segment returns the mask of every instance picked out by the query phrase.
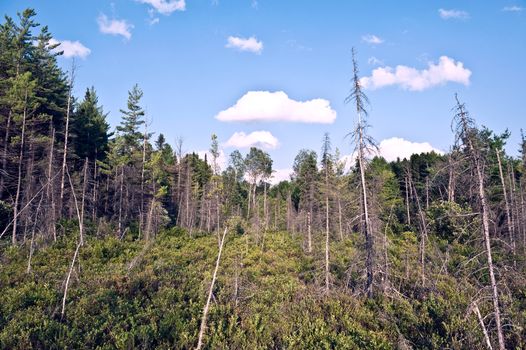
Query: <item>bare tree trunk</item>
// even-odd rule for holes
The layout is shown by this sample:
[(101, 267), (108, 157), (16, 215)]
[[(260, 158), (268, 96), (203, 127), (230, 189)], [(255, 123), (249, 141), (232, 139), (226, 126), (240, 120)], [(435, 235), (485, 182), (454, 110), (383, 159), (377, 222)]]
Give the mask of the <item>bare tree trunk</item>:
[(26, 122), (27, 116), (27, 105), (28, 93), (26, 88), (25, 95), (24, 108), (23, 113), (22, 128), (20, 145), (20, 149), (18, 163), (18, 169), (17, 188), (15, 198), (13, 217), (12, 244), (16, 246), (17, 240), (18, 212), (19, 201), (21, 190), (22, 174), (23, 160), (25, 141)]
[(84, 243), (84, 239), (83, 234), (84, 224), (85, 202), (87, 184), (88, 174), (88, 158), (86, 157), (84, 166), (83, 175), (82, 197), (81, 202), (80, 216), (79, 221), (80, 219), (81, 233), (80, 238), (82, 246)]
[(66, 122), (64, 134), (64, 142), (63, 157), (61, 174), (60, 195), (60, 211), (62, 214), (64, 193), (66, 171), (67, 163), (68, 142), (69, 136), (69, 127), (71, 107), (72, 93), (73, 86), (74, 80), (75, 68), (75, 64), (73, 60), (70, 76), (68, 91), (67, 107), (66, 114)]
[(311, 213), (310, 209), (307, 213), (307, 226), (308, 244), (308, 253), (311, 253), (312, 251), (312, 242), (311, 223)]
[(146, 120), (144, 129), (143, 140), (142, 160), (141, 173), (141, 192), (140, 215), (140, 220), (138, 238), (139, 236), (139, 240), (141, 236), (141, 231), (143, 230), (144, 224), (144, 199), (145, 169), (146, 155), (147, 133), (147, 122)]
[(473, 309), (475, 313), (476, 314), (480, 325), (483, 332), (485, 341), (487, 346), (489, 350), (493, 350), (489, 336), (487, 330), (483, 321), (483, 318), (476, 302), (473, 302)]
[(51, 138), (49, 155), (48, 172), (48, 183), (46, 189), (46, 195), (47, 199), (51, 204), (51, 219), (50, 228), (53, 234), (53, 240), (56, 241), (56, 212), (54, 196), (54, 188), (52, 180), (51, 182), (52, 177), (53, 165), (54, 148), (55, 138), (55, 129), (51, 126), (51, 132), (52, 136)]
[(342, 220), (342, 212), (341, 199), (339, 193), (338, 195), (338, 220), (339, 228), (340, 240), (343, 241), (343, 237)]
[(263, 181), (264, 187), (264, 201), (263, 205), (264, 207), (264, 229), (267, 230), (268, 228), (268, 219), (267, 200), (267, 192), (266, 181)]
[(123, 184), (124, 170), (124, 166), (121, 166), (120, 183), (120, 189), (119, 194), (120, 192), (119, 200), (118, 219), (118, 236), (121, 237), (122, 235), (122, 218), (123, 190)]
[(37, 207), (33, 224), (31, 237), (30, 248), (29, 256), (28, 260), (28, 264), (26, 272), (28, 275), (31, 271), (31, 264), (32, 258), (34, 251), (34, 243), (36, 227), (38, 222), (38, 218), (40, 211), (41, 205), (43, 198), (43, 192), (42, 194)]
[[(421, 207), (420, 200), (417, 191), (416, 193), (416, 188), (410, 176), (408, 174), (409, 184), (410, 188), (413, 193), (413, 195), (416, 200), (418, 212), (420, 220), (421, 229), (419, 251), (420, 249), (420, 253), (421, 277), (422, 287), (426, 286), (425, 285), (425, 243), (427, 236), (427, 225), (424, 213)], [(408, 173), (409, 173), (409, 169), (407, 169)]]
[(65, 313), (66, 302), (69, 285), (70, 280), (73, 269), (78, 255), (79, 250), (81, 246), (81, 245), (80, 241), (77, 245), (76, 249), (73, 256), (68, 274), (66, 278), (64, 292), (62, 303), (61, 320), (64, 317)]
[(329, 287), (330, 289), (329, 282), (329, 237), (330, 233), (329, 210), (329, 184), (327, 170), (326, 171), (326, 194), (325, 198), (326, 214), (326, 226), (325, 249), (325, 288), (327, 295), (329, 292)]
[(503, 173), (501, 160), (500, 155), (500, 151), (496, 148), (496, 153), (498, 164), (499, 172), (503, 193), (505, 205), (505, 211), (507, 223), (507, 227), (510, 241), (510, 245), (512, 249), (512, 253), (515, 261), (515, 254), (516, 250), (514, 236), (514, 232), (513, 234), (514, 229), (511, 220), (510, 206), (505, 182)]
[(95, 156), (94, 162), (93, 181), (92, 206), (92, 221), (95, 222), (97, 214), (97, 206), (98, 190), (99, 182), (97, 168), (97, 160)]
[(474, 166), (474, 171), (476, 176), (478, 188), (478, 195), (482, 210), (483, 237), (487, 255), (487, 261), (491, 285), (493, 306), (494, 306), (495, 322), (497, 327), (497, 331), (499, 346), (499, 350), (505, 350), (505, 345), (501, 321), (497, 284), (494, 272), (494, 267), (492, 257), (491, 239), (489, 229), (489, 208), (486, 197), (484, 186), (484, 179), (479, 157), (478, 152), (475, 148), (470, 134), (471, 130), (468, 124), (468, 117), (463, 105), (459, 102), (457, 97), (458, 115), (468, 146)]
[(208, 294), (207, 300), (203, 310), (203, 313), (201, 321), (200, 328), (196, 350), (200, 350), (203, 345), (203, 337), (206, 330), (207, 316), (209, 310), (211, 298), (212, 298), (213, 290), (217, 276), (221, 256), (228, 227), (225, 227), (221, 240), (219, 247), (218, 257), (217, 258), (215, 267), (211, 283)]
[(367, 192), (365, 180), (364, 158), (363, 149), (363, 142), (362, 138), (363, 136), (360, 130), (360, 142), (358, 159), (359, 163), (362, 194), (363, 198), (363, 202), (364, 224), (366, 240), (366, 255), (367, 253), (366, 262), (367, 278), (366, 287), (366, 291), (369, 298), (370, 298), (374, 295), (373, 288), (374, 268), (373, 263), (374, 265), (373, 239), (370, 224), (369, 214), (368, 207)]
[[(8, 114), (8, 118), (6, 127), (6, 131), (4, 139), (4, 144), (2, 162), (2, 172), (5, 173), (7, 172), (7, 156), (9, 144), (9, 138), (10, 130), (12, 115), (12, 111), (10, 110)], [(5, 184), (4, 182), (5, 180), (5, 176), (1, 176), (3, 177), (0, 177), (0, 199), (3, 195), (4, 188)]]
[(454, 163), (453, 163), (451, 155), (448, 156), (449, 170), (448, 191), (448, 202), (450, 202), (451, 203), (455, 201), (455, 182)]
[(405, 182), (405, 186), (406, 204), (407, 222), (408, 225), (411, 225), (410, 211), (409, 200), (409, 195), (410, 187), (409, 189), (408, 179), (406, 175)]

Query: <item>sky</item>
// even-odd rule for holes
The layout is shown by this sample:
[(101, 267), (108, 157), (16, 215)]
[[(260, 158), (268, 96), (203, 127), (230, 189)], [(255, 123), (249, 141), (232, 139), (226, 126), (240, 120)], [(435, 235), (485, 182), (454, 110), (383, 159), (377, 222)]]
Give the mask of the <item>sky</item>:
[(343, 102), (349, 91), (352, 74), (351, 49), (355, 48), (363, 88), (370, 101), (369, 114), (370, 134), (379, 143), (381, 154), (389, 160), (424, 151), (447, 152), (454, 140), (451, 126), (456, 92), (478, 123), (498, 133), (511, 130), (507, 151), (517, 156), (521, 128), (526, 128), (526, 67), (526, 2), (522, 0), (475, 1), (471, 0), (444, 1), (258, 0), (52, 0), (0, 0), (0, 11), (11, 17), (28, 6), (36, 10), (38, 22), (48, 26), (64, 55), (58, 58), (60, 66), (69, 71), (74, 59), (76, 64), (75, 95), (81, 99), (86, 88), (94, 86), (112, 127), (120, 124), (119, 110), (125, 108), (128, 90), (137, 83), (144, 92), (142, 104), (146, 110), (151, 132), (162, 133), (173, 146), (177, 137), (184, 138), (183, 151), (206, 151), (209, 147), (211, 134), (217, 134), (225, 159), (235, 148), (244, 153), (252, 146), (263, 148), (273, 157), (277, 180), (289, 175), (295, 155), (303, 148), (320, 152), (323, 134), (328, 131), (334, 148), (338, 148), (343, 156), (354, 151), (348, 133), (352, 131), (356, 117), (352, 105)]

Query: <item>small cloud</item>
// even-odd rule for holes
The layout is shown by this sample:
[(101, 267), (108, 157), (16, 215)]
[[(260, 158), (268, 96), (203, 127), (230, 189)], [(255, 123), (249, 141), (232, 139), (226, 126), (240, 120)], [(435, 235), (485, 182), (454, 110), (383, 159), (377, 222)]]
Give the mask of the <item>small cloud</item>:
[(118, 35), (122, 36), (128, 40), (131, 38), (131, 29), (133, 29), (133, 25), (126, 22), (126, 20), (118, 20), (114, 19), (110, 20), (108, 18), (105, 14), (101, 14), (97, 19), (97, 22), (99, 26), (99, 30), (101, 33), (113, 35)]
[(258, 1), (256, 0), (252, 0), (251, 5), (252, 8), (257, 9), (258, 9), (259, 5)]
[(135, 0), (141, 3), (150, 5), (154, 9), (159, 13), (165, 15), (169, 15), (176, 11), (185, 11), (186, 7), (185, 0)]
[(369, 58), (367, 62), (368, 62), (369, 65), (383, 65), (384, 63), (383, 61), (373, 56)]
[(229, 48), (233, 48), (241, 51), (245, 51), (254, 53), (259, 54), (263, 51), (263, 43), (255, 38), (256, 37), (245, 38), (229, 36), (227, 40), (227, 43), (225, 47)]
[(406, 90), (415, 91), (422, 91), (437, 86), (444, 85), (449, 82), (453, 82), (465, 85), (469, 85), (472, 72), (468, 69), (464, 67), (463, 63), (455, 60), (446, 56), (441, 56), (438, 63), (428, 62), (428, 69), (419, 70), (415, 68), (401, 65), (399, 65), (394, 69), (388, 66), (374, 69), (371, 76), (367, 77), (363, 77), (360, 81), (365, 89), (372, 90), (388, 86), (397, 85)]
[(329, 124), (333, 123), (336, 118), (336, 112), (332, 109), (328, 100), (318, 98), (306, 101), (297, 101), (289, 98), (285, 92), (281, 91), (276, 92), (262, 91), (249, 91), (237, 101), (235, 105), (225, 110), (218, 113), (215, 118), (221, 121), (232, 122), (292, 122), (315, 123)]
[(369, 34), (367, 35), (362, 36), (362, 41), (372, 45), (378, 45), (383, 43), (385, 41), (376, 35)]
[(443, 19), (447, 20), (452, 19), (457, 19), (464, 20), (469, 18), (470, 17), (468, 12), (459, 10), (452, 9), (448, 10), (442, 8), (438, 10), (439, 16)]
[(519, 13), (523, 11), (524, 9), (525, 8), (515, 5), (511, 6), (507, 6), (502, 9), (502, 11), (509, 12), (514, 12)]
[(78, 41), (71, 41), (67, 40), (59, 41), (53, 38), (48, 41), (51, 46), (60, 45), (52, 51), (57, 52), (63, 51), (63, 56), (68, 58), (73, 57), (79, 57), (83, 59), (87, 57), (91, 52), (91, 50)]
[(160, 21), (160, 19), (159, 18), (155, 16), (155, 10), (153, 9), (148, 9), (148, 21), (149, 25), (154, 25), (159, 23)]
[(254, 147), (258, 147), (268, 149), (276, 149), (279, 145), (279, 140), (268, 131), (255, 131), (248, 134), (243, 133), (245, 132), (235, 132), (229, 139), (225, 144), (225, 147), (244, 148)]

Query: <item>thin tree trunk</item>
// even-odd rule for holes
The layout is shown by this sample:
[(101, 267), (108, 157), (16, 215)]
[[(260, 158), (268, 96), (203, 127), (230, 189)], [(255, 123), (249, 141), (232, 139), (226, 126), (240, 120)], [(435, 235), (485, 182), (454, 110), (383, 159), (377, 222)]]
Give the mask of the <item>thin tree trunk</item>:
[(473, 310), (475, 311), (475, 315), (476, 313), (480, 325), (483, 332), (485, 341), (487, 346), (489, 350), (493, 350), (489, 336), (487, 330), (483, 321), (483, 318), (476, 302), (473, 302)]
[(75, 66), (73, 61), (72, 65), (69, 84), (68, 90), (68, 94), (66, 116), (66, 121), (64, 135), (64, 142), (63, 157), (61, 174), (60, 195), (60, 211), (62, 214), (64, 193), (65, 181), (66, 170), (67, 164), (68, 142), (69, 136), (69, 128), (71, 105), (72, 95), (72, 91), (74, 79)]
[(118, 219), (118, 236), (121, 237), (122, 235), (122, 214), (123, 194), (123, 184), (124, 170), (124, 166), (121, 166), (120, 183), (120, 187), (119, 194), (120, 192), (119, 200)]
[(19, 157), (18, 162), (18, 169), (17, 188), (15, 198), (13, 217), (14, 218), (12, 234), (12, 244), (16, 245), (17, 241), (17, 237), (18, 215), (18, 209), (21, 189), (22, 175), (23, 160), (25, 140), (26, 121), (27, 113), (27, 105), (28, 93), (26, 88), (25, 95), (23, 115), (22, 128), (21, 136)]
[[(8, 114), (8, 118), (6, 127), (6, 131), (4, 139), (4, 144), (2, 162), (2, 172), (6, 174), (7, 164), (7, 156), (9, 144), (9, 138), (10, 130), (12, 115), (12, 111), (10, 110)], [(5, 184), (5, 176), (0, 177), (0, 198), (2, 198)]]
[(206, 303), (204, 307), (201, 321), (200, 328), (196, 350), (200, 350), (203, 345), (203, 337), (206, 330), (207, 316), (209, 310), (211, 298), (212, 298), (213, 290), (217, 276), (217, 274), (219, 267), (221, 256), (228, 227), (225, 227), (221, 240), (219, 247), (219, 250), (211, 283), (209, 290), (207, 299)]
[(307, 226), (308, 244), (308, 253), (311, 253), (312, 251), (312, 243), (311, 224), (311, 213), (310, 209), (307, 213)]
[(342, 209), (340, 196), (338, 193), (338, 218), (339, 228), (340, 240), (343, 241), (344, 236), (343, 238), (342, 220)]
[(43, 198), (43, 192), (42, 194), (37, 207), (33, 224), (32, 231), (30, 246), (29, 258), (28, 259), (28, 264), (26, 272), (28, 275), (31, 271), (31, 266), (32, 258), (34, 251), (34, 243), (36, 227), (38, 221), (38, 217), (40, 212), (41, 205)]
[(52, 180), (51, 182), (52, 177), (53, 165), (54, 148), (55, 138), (55, 129), (51, 126), (51, 131), (52, 137), (51, 137), (49, 158), (48, 171), (48, 183), (46, 189), (46, 195), (47, 199), (51, 204), (51, 220), (50, 227), (53, 234), (53, 240), (56, 241), (56, 210), (54, 196), (54, 188)]
[(329, 237), (330, 233), (329, 210), (329, 185), (327, 168), (325, 172), (326, 182), (326, 194), (325, 198), (326, 214), (326, 226), (325, 249), (325, 283), (326, 293), (329, 293), (329, 287), (330, 289), (329, 282)]
[(513, 232), (513, 226), (511, 221), (511, 217), (509, 201), (505, 182), (503, 173), (501, 160), (500, 155), (500, 151), (496, 148), (496, 153), (498, 164), (499, 171), (499, 175), (501, 182), (503, 193), (505, 205), (505, 211), (507, 223), (507, 228), (509, 236), (510, 241), (510, 245), (512, 249), (512, 253), (515, 261), (515, 242)]
[(363, 151), (364, 147), (363, 138), (362, 132), (360, 127), (359, 144), (359, 154), (358, 158), (360, 171), (361, 186), (363, 199), (363, 211), (365, 220), (364, 224), (366, 240), (366, 255), (367, 253), (366, 262), (367, 278), (366, 287), (366, 291), (369, 298), (371, 298), (374, 294), (373, 290), (374, 266), (373, 239), (370, 224), (368, 207), (367, 192), (365, 180), (364, 157)]
[(64, 293), (62, 301), (62, 304), (61, 319), (63, 319), (65, 312), (66, 302), (69, 285), (70, 280), (73, 269), (78, 255), (79, 250), (81, 246), (81, 245), (80, 241), (77, 245), (76, 249), (73, 256), (68, 274), (65, 283)]
[(406, 204), (407, 222), (408, 225), (411, 225), (410, 211), (409, 200), (409, 191), (410, 191), (408, 182), (408, 178), (406, 175), (405, 182), (405, 186)]

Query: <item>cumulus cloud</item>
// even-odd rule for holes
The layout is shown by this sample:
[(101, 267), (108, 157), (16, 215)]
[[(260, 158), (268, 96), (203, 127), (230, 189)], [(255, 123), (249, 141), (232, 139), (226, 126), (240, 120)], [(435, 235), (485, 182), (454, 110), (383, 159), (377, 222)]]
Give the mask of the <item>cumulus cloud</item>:
[(525, 9), (524, 8), (519, 6), (514, 5), (512, 6), (507, 6), (502, 9), (502, 11), (509, 12), (521, 12)]
[(362, 36), (362, 41), (363, 41), (369, 44), (376, 45), (381, 44), (385, 41), (379, 37), (375, 35), (369, 34)]
[(109, 18), (104, 14), (101, 14), (97, 19), (97, 24), (98, 22), (100, 32), (106, 34), (115, 35), (119, 35), (129, 40), (131, 37), (131, 29), (133, 29), (133, 25), (128, 23), (126, 20), (107, 19)]
[(419, 70), (415, 68), (402, 65), (399, 65), (394, 69), (388, 66), (374, 69), (371, 76), (362, 78), (361, 82), (364, 88), (372, 90), (393, 85), (398, 85), (404, 89), (412, 91), (422, 91), (437, 86), (444, 85), (449, 82), (459, 83), (467, 86), (470, 82), (470, 77), (472, 73), (469, 69), (465, 68), (463, 63), (455, 60), (446, 56), (441, 56), (438, 63), (428, 62), (428, 69)]
[(469, 13), (465, 11), (457, 10), (453, 9), (447, 10), (442, 8), (438, 10), (439, 16), (443, 19), (447, 20), (452, 19), (459, 19), (464, 20), (469, 18)]
[(243, 148), (254, 147), (258, 147), (268, 149), (274, 149), (278, 147), (279, 143), (278, 139), (274, 136), (268, 131), (255, 131), (248, 134), (243, 133), (245, 132), (235, 132), (224, 145), (227, 147)]
[[(413, 142), (397, 137), (393, 137), (388, 139), (382, 140), (378, 146), (378, 151), (371, 151), (368, 157), (381, 156), (388, 162), (395, 161), (399, 158), (403, 160), (404, 158), (409, 159), (413, 154), (417, 154), (434, 152), (442, 155), (444, 152), (434, 147), (428, 142)], [(354, 153), (342, 156), (339, 161), (344, 164), (344, 168), (347, 172), (351, 167), (355, 165), (357, 155), (355, 151)]]
[(423, 143), (413, 142), (409, 141), (402, 138), (392, 137), (393, 138), (386, 139), (380, 142), (379, 147), (380, 155), (388, 161), (395, 161), (398, 157), (401, 159), (407, 158), (409, 159), (412, 154), (416, 154), (434, 152), (438, 154), (445, 154), (442, 151), (434, 147), (428, 142), (421, 142)]
[(49, 40), (49, 44), (53, 46), (59, 44), (53, 51), (58, 52), (63, 51), (63, 56), (68, 58), (73, 57), (79, 57), (85, 59), (91, 52), (91, 50), (78, 41), (71, 41), (67, 40), (59, 41), (53, 38)]
[(184, 11), (186, 8), (185, 0), (135, 0), (144, 4), (149, 4), (153, 8), (159, 13), (165, 15), (169, 15), (176, 11)]
[(328, 124), (333, 123), (336, 118), (336, 112), (332, 109), (328, 100), (318, 98), (306, 101), (297, 101), (289, 98), (285, 92), (281, 91), (276, 92), (262, 91), (249, 91), (237, 101), (235, 105), (217, 114), (215, 118), (221, 121), (232, 122), (250, 122), (257, 121), (261, 122), (268, 121), (300, 122), (309, 123), (319, 123)]
[(263, 51), (263, 45), (262, 41), (257, 40), (254, 36), (247, 38), (243, 38), (239, 37), (229, 36), (227, 40), (227, 43), (225, 47), (229, 48), (233, 48), (241, 51), (245, 51), (254, 53), (259, 54)]

